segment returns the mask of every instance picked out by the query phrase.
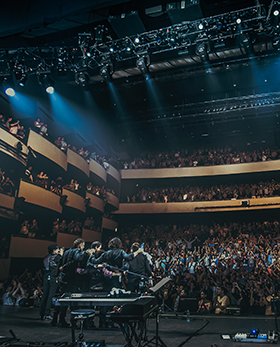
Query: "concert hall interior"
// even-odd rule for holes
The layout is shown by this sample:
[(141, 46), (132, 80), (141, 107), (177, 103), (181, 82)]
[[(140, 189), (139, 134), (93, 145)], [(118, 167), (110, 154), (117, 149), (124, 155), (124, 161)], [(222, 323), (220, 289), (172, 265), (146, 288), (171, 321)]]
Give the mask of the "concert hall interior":
[(250, 342), (277, 342), (280, 305), (280, 119), (280, 0), (82, 0), (78, 1), (62, 0), (14, 0), (1, 4), (0, 27), (0, 337), (0, 345), (12, 347), (43, 344), (53, 346), (179, 346), (224, 346)]

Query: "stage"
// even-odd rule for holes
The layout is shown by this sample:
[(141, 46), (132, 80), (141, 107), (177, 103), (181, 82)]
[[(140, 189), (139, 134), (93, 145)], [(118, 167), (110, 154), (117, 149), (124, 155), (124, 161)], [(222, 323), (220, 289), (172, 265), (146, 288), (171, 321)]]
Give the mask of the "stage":
[[(214, 315), (204, 316), (192, 315), (190, 323), (187, 322), (185, 317), (177, 316), (171, 313), (160, 316), (159, 329), (159, 335), (166, 346), (175, 347), (181, 346), (204, 347), (209, 347), (215, 343), (218, 347), (237, 346), (248, 346), (249, 343), (235, 342), (231, 340), (222, 340), (221, 334), (226, 334), (233, 335), (239, 332), (249, 332), (253, 329), (260, 329), (260, 333), (266, 333), (270, 330), (275, 330), (275, 321), (274, 317), (258, 316), (220, 316)], [(37, 345), (37, 343), (53, 344), (62, 343), (65, 347), (67, 342), (71, 343), (71, 329), (54, 327), (51, 327), (50, 322), (39, 320), (39, 310), (36, 308), (22, 308), (18, 307), (0, 306), (0, 335), (4, 336), (11, 337), (10, 328), (21, 342), (20, 346), (27, 346), (26, 342)], [(125, 345), (125, 340), (120, 329), (107, 329), (103, 330), (95, 328), (84, 331), (84, 338), (86, 342), (98, 341), (105, 340), (107, 347), (120, 347)], [(148, 339), (152, 338), (155, 334), (155, 318), (148, 320), (147, 325), (148, 335)], [(208, 325), (194, 336), (188, 342), (184, 343), (191, 335), (208, 323)], [(94, 325), (98, 326), (97, 317)], [(69, 322), (69, 313), (67, 313), (67, 319)]]

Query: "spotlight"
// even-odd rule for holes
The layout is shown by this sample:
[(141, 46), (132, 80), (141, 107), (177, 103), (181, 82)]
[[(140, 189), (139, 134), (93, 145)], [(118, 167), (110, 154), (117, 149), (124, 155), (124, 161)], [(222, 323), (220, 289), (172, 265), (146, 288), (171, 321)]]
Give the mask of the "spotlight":
[(149, 72), (148, 67), (150, 64), (150, 57), (148, 56), (139, 56), (136, 61), (136, 65), (140, 71), (143, 75), (148, 75)]
[(49, 94), (53, 94), (55, 92), (54, 85), (54, 81), (46, 75), (39, 75), (39, 83), (44, 87), (45, 91)]
[(195, 49), (195, 53), (199, 56), (202, 62), (204, 62), (208, 60), (208, 52), (207, 45), (203, 42), (198, 44), (197, 44)]
[(137, 45), (138, 44), (140, 43), (140, 38), (138, 37), (136, 37), (134, 41)]
[(26, 74), (24, 75), (22, 75), (22, 76), (19, 81), (19, 83), (18, 81), (19, 86), (24, 87), (27, 81), (27, 77), (28, 78)]
[(82, 71), (79, 71), (75, 73), (75, 83), (81, 86), (87, 90), (88, 90), (89, 84), (89, 76), (86, 72)]
[(237, 17), (236, 22), (238, 25), (241, 24), (241, 20), (242, 19), (238, 18)]
[(248, 34), (244, 34), (244, 32), (240, 37), (240, 46), (245, 50), (246, 54), (248, 54), (252, 52), (252, 45), (250, 37)]
[(276, 8), (273, 12), (273, 15), (276, 16), (274, 17), (279, 16), (279, 10), (277, 9)]
[(203, 30), (204, 27), (202, 23), (199, 23), (198, 28), (199, 30)]
[(112, 74), (110, 70), (110, 67), (108, 65), (105, 65), (101, 66), (100, 70), (100, 74), (104, 79), (107, 83), (113, 82), (112, 81)]
[(15, 96), (14, 84), (12, 78), (4, 78), (3, 83), (3, 87), (5, 94), (11, 97)]

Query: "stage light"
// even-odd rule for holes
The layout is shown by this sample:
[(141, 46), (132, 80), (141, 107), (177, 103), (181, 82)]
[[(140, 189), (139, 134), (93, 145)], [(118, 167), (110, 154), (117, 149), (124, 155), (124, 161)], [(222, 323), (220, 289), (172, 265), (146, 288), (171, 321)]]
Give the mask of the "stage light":
[(110, 67), (108, 65), (105, 65), (101, 66), (100, 70), (100, 74), (104, 79), (107, 83), (113, 82), (112, 81), (112, 74), (110, 70)]
[(112, 54), (114, 52), (114, 48), (112, 47), (110, 47), (109, 50)]
[(274, 17), (279, 16), (279, 10), (277, 9), (276, 8), (273, 12), (273, 15), (276, 16)]
[(195, 53), (199, 56), (202, 62), (204, 62), (208, 60), (208, 56), (207, 47), (205, 43), (204, 42), (200, 42), (202, 43), (197, 44), (195, 49)]
[(148, 56), (144, 55), (146, 56), (141, 56), (137, 58), (136, 63), (136, 65), (140, 71), (143, 75), (148, 75), (149, 72), (148, 67), (150, 64), (150, 60), (149, 56)]
[(54, 81), (46, 75), (39, 75), (38, 79), (40, 84), (44, 87), (45, 91), (49, 94), (53, 94), (55, 91), (54, 85)]
[(203, 30), (204, 27), (202, 23), (199, 23), (198, 28), (199, 30)]
[(75, 83), (79, 85), (87, 90), (88, 90), (89, 84), (89, 75), (84, 71), (77, 71), (75, 74)]
[(13, 88), (9, 87), (5, 89), (5, 94), (12, 97), (15, 96), (15, 92)]
[(134, 41), (137, 45), (138, 44), (140, 43), (140, 38), (138, 37), (136, 37)]
[(4, 78), (2, 85), (4, 90), (5, 94), (11, 97), (15, 96), (14, 84), (12, 78)]
[(248, 34), (244, 34), (244, 32), (240, 37), (240, 46), (243, 47), (247, 55), (248, 54), (252, 52), (252, 45), (250, 37)]
[(242, 20), (239, 18), (237, 18), (236, 21), (237, 24), (241, 24)]
[(27, 77), (28, 78), (26, 74), (24, 75), (22, 75), (22, 76), (19, 81), (19, 83), (18, 81), (19, 86), (24, 87), (27, 81)]

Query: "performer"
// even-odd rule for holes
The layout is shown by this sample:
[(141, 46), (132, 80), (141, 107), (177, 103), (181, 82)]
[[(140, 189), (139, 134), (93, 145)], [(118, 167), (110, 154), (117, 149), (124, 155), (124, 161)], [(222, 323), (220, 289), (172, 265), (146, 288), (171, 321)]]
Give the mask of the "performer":
[[(61, 261), (61, 265), (59, 269), (61, 272), (59, 276), (60, 286), (60, 293), (61, 295), (67, 292), (75, 292), (77, 289), (77, 276), (78, 276), (76, 271), (80, 262), (89, 255), (84, 251), (85, 243), (84, 239), (78, 238), (73, 242), (73, 247), (65, 251)], [(70, 324), (66, 322), (65, 318), (67, 311), (67, 306), (58, 307), (58, 305), (55, 309), (53, 321), (51, 323), (52, 327), (53, 326), (57, 325), (57, 319), (60, 312), (59, 323), (61, 327), (70, 327)]]
[[(140, 253), (126, 264), (129, 266), (127, 267), (130, 272), (136, 273), (145, 276), (151, 277), (153, 275), (152, 274), (149, 262), (147, 257), (144, 253)], [(128, 273), (128, 281), (126, 287), (128, 291), (134, 292), (139, 290), (139, 285), (141, 281), (141, 277), (139, 276)], [(140, 246), (139, 242), (134, 242), (131, 247), (131, 252), (135, 252), (139, 250)]]
[[(103, 265), (101, 264), (96, 264), (94, 267), (91, 263), (88, 268), (89, 272), (90, 280), (90, 290), (96, 290), (99, 288), (102, 290), (104, 287), (104, 281), (105, 281), (103, 269)], [(96, 241), (91, 244), (91, 250), (95, 255), (97, 259), (103, 252), (104, 254), (104, 250), (102, 250), (102, 246), (101, 242), (97, 241)]]
[[(139, 248), (135, 253), (127, 254), (122, 248), (122, 242), (117, 236), (109, 241), (108, 246), (109, 250), (97, 258), (94, 252), (89, 258), (88, 261), (88, 267), (92, 267), (95, 264), (107, 263), (107, 264), (121, 269), (123, 265), (123, 261), (127, 261), (127, 262), (131, 260), (139, 254), (143, 252), (143, 250)], [(113, 287), (117, 288), (121, 288), (120, 273), (113, 271), (111, 277), (106, 285), (105, 291), (110, 291)]]
[(51, 312), (51, 306), (53, 297), (57, 289), (57, 278), (59, 266), (60, 261), (63, 254), (63, 249), (60, 249), (56, 242), (48, 246), (48, 253), (43, 261), (44, 271), (44, 289), (42, 298), (40, 304), (40, 308), (39, 319), (45, 319), (50, 320), (52, 319)]

